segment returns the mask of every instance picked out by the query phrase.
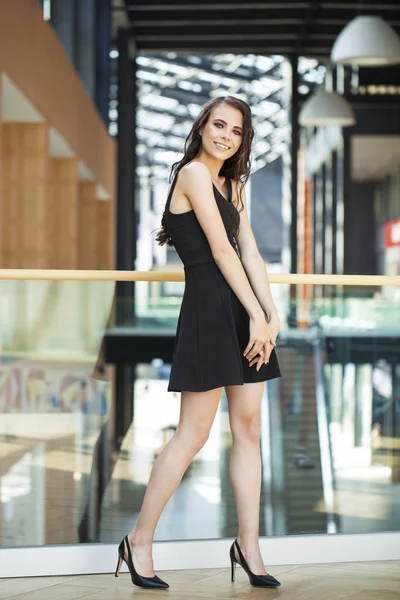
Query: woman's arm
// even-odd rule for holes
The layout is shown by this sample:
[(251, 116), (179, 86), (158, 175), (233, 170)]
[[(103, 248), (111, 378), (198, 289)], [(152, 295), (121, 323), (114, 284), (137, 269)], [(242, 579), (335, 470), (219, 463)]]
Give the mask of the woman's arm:
[(249, 220), (245, 190), (243, 185), (239, 183), (242, 188), (242, 200), (244, 205), (244, 209), (240, 214), (240, 228), (237, 240), (241, 256), (241, 260), (254, 292), (264, 312), (267, 316), (270, 327), (276, 336), (280, 326), (279, 319), (273, 300), (271, 292), (267, 273), (264, 261), (259, 252)]
[(263, 309), (253, 291), (239, 257), (230, 243), (215, 199), (209, 170), (203, 163), (192, 162), (181, 170), (177, 184), (181, 186), (181, 191), (187, 196), (210, 245), (211, 251), (214, 259), (226, 280), (247, 311), (249, 317), (254, 318), (263, 313)]
[(264, 312), (267, 316), (268, 322), (271, 328), (279, 330), (280, 322), (272, 296), (265, 264), (260, 254), (258, 254), (247, 260), (246, 262), (242, 259), (243, 264), (253, 290)]

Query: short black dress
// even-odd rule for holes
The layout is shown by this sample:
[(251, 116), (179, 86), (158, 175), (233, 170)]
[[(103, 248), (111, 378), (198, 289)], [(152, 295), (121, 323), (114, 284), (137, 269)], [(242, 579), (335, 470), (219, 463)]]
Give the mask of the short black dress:
[[(185, 277), (185, 287), (178, 320), (168, 387), (168, 391), (190, 391), (201, 392), (225, 386), (264, 381), (282, 376), (274, 348), (271, 354), (269, 363), (262, 365), (257, 373), (255, 363), (251, 368), (247, 358), (243, 357), (243, 353), (249, 341), (249, 317), (245, 309), (231, 288), (214, 260), (208, 240), (199, 223), (193, 210), (182, 213), (171, 213), (169, 208), (177, 177), (175, 177), (168, 196), (165, 208), (165, 221), (169, 235), (184, 265)], [(240, 258), (237, 244), (233, 234), (235, 230), (234, 211), (238, 212), (232, 201), (232, 185), (229, 180), (230, 193), (227, 201), (214, 185), (214, 195), (230, 242)]]

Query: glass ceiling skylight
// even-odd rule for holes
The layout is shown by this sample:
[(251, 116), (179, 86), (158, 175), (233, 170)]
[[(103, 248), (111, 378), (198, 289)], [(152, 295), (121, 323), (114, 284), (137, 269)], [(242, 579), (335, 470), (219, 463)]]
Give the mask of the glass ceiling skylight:
[[(223, 54), (212, 56), (203, 55), (197, 56), (185, 55), (169, 52), (164, 54), (140, 55), (136, 58), (137, 68), (138, 109), (136, 113), (138, 167), (150, 166), (155, 175), (165, 179), (168, 175), (170, 166), (182, 156), (185, 140), (193, 121), (198, 115), (203, 105), (211, 98), (231, 94), (246, 101), (251, 106), (256, 136), (253, 147), (252, 166), (254, 172), (282, 154), (289, 143), (288, 115), (291, 71), (289, 64), (283, 56), (271, 56)], [(309, 85), (321, 81), (325, 69), (313, 59), (300, 58), (299, 69), (301, 83)], [(111, 90), (110, 113), (110, 134), (117, 135), (117, 112), (115, 87)]]

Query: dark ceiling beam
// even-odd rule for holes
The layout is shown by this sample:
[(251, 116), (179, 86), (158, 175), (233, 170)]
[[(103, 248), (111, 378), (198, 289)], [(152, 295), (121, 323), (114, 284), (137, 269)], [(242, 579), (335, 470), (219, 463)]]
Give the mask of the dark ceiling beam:
[(279, 19), (262, 18), (258, 19), (245, 19), (244, 21), (240, 19), (189, 19), (185, 20), (181, 19), (169, 19), (162, 21), (159, 19), (144, 20), (134, 19), (134, 26), (135, 30), (146, 28), (152, 29), (155, 25), (160, 28), (166, 29), (174, 28), (179, 29), (196, 26), (197, 27), (215, 27), (221, 29), (221, 27), (227, 28), (244, 26), (249, 27), (264, 27), (268, 26), (273, 27), (277, 26), (290, 27), (295, 27), (301, 24), (303, 19), (299, 17), (287, 19), (283, 18)]
[[(299, 56), (303, 47), (307, 42), (307, 38), (308, 40), (310, 35), (310, 30), (312, 26), (314, 18), (319, 6), (319, 0), (313, 0), (309, 5), (308, 10), (307, 8), (306, 18), (299, 33), (297, 41), (297, 46), (298, 54)], [(335, 33), (335, 40), (337, 36)], [(296, 65), (299, 63), (296, 61)]]
[[(306, 19), (295, 25), (251, 25), (243, 24), (222, 29), (214, 23), (200, 26), (196, 23), (191, 24), (186, 28), (172, 26), (168, 27), (161, 26), (157, 23), (153, 23), (152, 26), (143, 27), (134, 25), (134, 36), (137, 40), (143, 37), (155, 36), (160, 37), (164, 36), (173, 37), (178, 37), (191, 35), (200, 36), (218, 36), (224, 39), (228, 39), (246, 36), (259, 36), (262, 38), (279, 39), (279, 36), (289, 37), (298, 34), (302, 27), (306, 24)], [(320, 25), (314, 27), (314, 32), (322, 35), (335, 37), (343, 27), (334, 25)]]
[[(132, 29), (132, 33), (149, 29), (152, 31), (158, 28), (161, 30), (178, 30), (184, 28), (200, 28), (204, 27), (219, 28), (223, 27), (236, 28), (263, 28), (267, 27), (280, 28), (287, 31), (290, 28), (296, 28), (302, 25), (306, 19), (306, 11), (302, 17), (291, 19), (280, 18), (274, 19), (269, 18), (249, 19), (195, 19), (197, 20), (189, 19), (185, 20), (171, 19), (159, 20), (161, 19), (141, 20), (135, 19)], [(315, 23), (320, 29), (325, 28), (331, 32), (335, 32), (343, 28), (349, 22), (348, 18), (326, 18), (314, 18)], [(397, 28), (400, 24), (399, 17), (391, 20), (391, 25)]]
[(225, 2), (216, 2), (213, 0), (203, 0), (200, 2), (187, 1), (155, 0), (125, 0), (126, 11), (135, 13), (143, 10), (144, 5), (148, 11), (157, 11), (162, 10), (172, 12), (187, 10), (195, 14), (202, 11), (206, 12), (217, 10), (229, 11), (244, 10), (254, 10), (258, 9), (269, 10), (277, 10), (282, 9), (283, 11), (297, 9), (306, 9), (309, 3), (306, 1), (294, 1), (270, 2), (266, 3), (265, 1), (253, 2), (246, 1), (238, 2), (231, 1)]
[(322, 10), (332, 10), (336, 11), (337, 9), (344, 10), (362, 12), (366, 14), (371, 10), (380, 10), (385, 11), (392, 10), (396, 10), (400, 11), (399, 3), (395, 0), (392, 2), (384, 2), (380, 3), (375, 0), (364, 0), (361, 4), (359, 0), (358, 2), (325, 2), (323, 1), (319, 3)]
[[(203, 7), (203, 12), (194, 12), (183, 5), (176, 14), (166, 11), (160, 6), (156, 11), (150, 10), (147, 3), (143, 3), (137, 11), (128, 13), (133, 26), (141, 22), (164, 23), (166, 27), (182, 22), (192, 24), (206, 22), (212, 23), (216, 22), (225, 23), (228, 19), (245, 24), (262, 21), (267, 23), (278, 24), (288, 18), (290, 22), (297, 21), (303, 21), (306, 17), (310, 3), (302, 7), (286, 8), (284, 3), (274, 10), (269, 10), (267, 2), (260, 9), (243, 9), (228, 13), (226, 8), (218, 9), (218, 4), (213, 5), (214, 10)], [(332, 22), (342, 21), (346, 23), (352, 18), (360, 14), (358, 9), (349, 10), (345, 8), (330, 9), (324, 8), (320, 4), (315, 17), (323, 22)], [(382, 10), (383, 5), (377, 5), (373, 10), (375, 14), (380, 15), (389, 22), (400, 20), (400, 3), (392, 4), (391, 10)], [(364, 13), (368, 15), (368, 8), (365, 7)]]
[[(257, 33), (249, 32), (244, 33), (240, 32), (235, 33), (233, 32), (223, 34), (204, 31), (203, 33), (189, 33), (181, 34), (177, 33), (140, 35), (139, 31), (135, 36), (135, 40), (139, 46), (144, 43), (158, 42), (170, 44), (176, 42), (188, 42), (193, 44), (199, 42), (216, 44), (214, 42), (221, 43), (222, 47), (226, 42), (233, 43), (246, 43), (276, 41), (299, 39), (301, 37), (299, 31)], [(315, 33), (307, 35), (307, 39), (323, 39), (329, 41), (336, 39), (336, 34)]]
[[(225, 43), (220, 45), (216, 43), (208, 44), (203, 41), (196, 42), (196, 54), (202, 53), (206, 55), (212, 54), (229, 53), (235, 53), (264, 54), (269, 55), (273, 54), (280, 55), (289, 55), (297, 53), (296, 45), (288, 43), (284, 44), (268, 44), (263, 41), (260, 43), (251, 43), (248, 39), (242, 43), (230, 44)], [(180, 42), (176, 41), (170, 44), (163, 42), (142, 42), (136, 45), (138, 52), (158, 52), (162, 51), (171, 52), (181, 52), (193, 54), (193, 45), (190, 41)], [(308, 43), (302, 50), (302, 55), (307, 56), (320, 57), (325, 59), (330, 55), (331, 45), (312, 44)]]
[(254, 41), (282, 40), (289, 39), (297, 36), (296, 32), (271, 32), (253, 33), (251, 30), (245, 33), (229, 31), (224, 33), (216, 32), (199, 31), (193, 27), (192, 31), (187, 31), (174, 34), (165, 31), (161, 34), (157, 35), (151, 33), (147, 35), (142, 35), (137, 32), (135, 35), (135, 41), (139, 44), (144, 41), (174, 42), (175, 40), (182, 41), (195, 42), (201, 41), (219, 42), (223, 45), (226, 41), (233, 42), (241, 42), (245, 41), (248, 43)]
[(217, 8), (216, 10), (210, 11), (208, 7), (203, 7), (202, 13), (194, 12), (184, 5), (177, 13), (165, 11), (163, 7), (159, 7), (156, 11), (150, 10), (148, 4), (144, 4), (137, 11), (128, 13), (129, 18), (133, 25), (142, 22), (151, 22), (155, 23), (160, 22), (173, 23), (177, 21), (182, 22), (194, 23), (201, 21), (212, 23), (218, 21), (222, 23), (228, 19), (238, 21), (245, 23), (249, 20), (254, 21), (261, 19), (268, 21), (277, 21), (290, 15), (290, 20), (302, 20), (306, 11), (305, 7), (286, 9), (284, 5), (272, 11), (268, 9), (266, 5), (257, 9), (250, 10), (246, 8), (233, 12), (228, 13), (226, 8)]

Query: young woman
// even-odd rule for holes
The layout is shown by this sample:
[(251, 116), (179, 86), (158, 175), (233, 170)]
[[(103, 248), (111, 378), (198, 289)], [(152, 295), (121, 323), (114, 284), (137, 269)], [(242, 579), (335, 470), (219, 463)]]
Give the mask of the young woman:
[(275, 587), (281, 584), (265, 570), (259, 546), (259, 512), (261, 480), (260, 433), (261, 400), (265, 381), (281, 375), (274, 347), (279, 329), (279, 319), (272, 299), (264, 262), (258, 250), (249, 220), (244, 185), (250, 175), (250, 152), (254, 133), (249, 105), (239, 99), (230, 96), (212, 99), (203, 108), (186, 140), (184, 157), (172, 167), (172, 179), (157, 241), (175, 247), (185, 266), (185, 289), (178, 321), (168, 391), (181, 391), (181, 407), (178, 427), (173, 437), (155, 461), (137, 523), (120, 544), (116, 577), (123, 560), (128, 564), (133, 583), (142, 587), (163, 588), (170, 586), (154, 575), (152, 556), (153, 537), (161, 512), (178, 485), (189, 463), (205, 444), (218, 407), (223, 386), (227, 395), (232, 442), (230, 472), (238, 513), (238, 536), (230, 548), (232, 582), (237, 562), (245, 569), (252, 585), (259, 587)]

